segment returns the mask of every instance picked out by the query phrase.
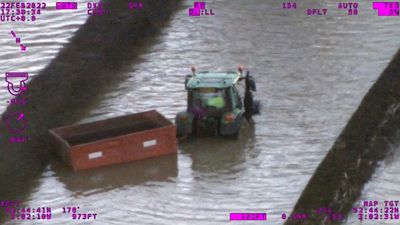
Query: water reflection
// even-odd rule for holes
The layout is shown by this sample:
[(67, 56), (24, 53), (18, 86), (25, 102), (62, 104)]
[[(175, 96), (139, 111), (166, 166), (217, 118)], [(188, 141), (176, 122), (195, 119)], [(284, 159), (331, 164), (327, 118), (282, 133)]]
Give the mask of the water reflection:
[(178, 173), (177, 156), (177, 154), (170, 155), (139, 161), (134, 161), (129, 163), (113, 165), (94, 169), (79, 171), (75, 173), (63, 163), (60, 161), (54, 161), (51, 166), (51, 169), (56, 172), (55, 176), (60, 182), (64, 183), (66, 188), (76, 195), (84, 195), (86, 196), (128, 186), (138, 185), (150, 181), (167, 181), (173, 178), (176, 178)]
[(210, 137), (192, 138), (181, 143), (180, 147), (192, 160), (192, 170), (207, 173), (228, 173), (232, 175), (240, 170), (236, 167), (245, 162), (246, 158), (245, 151), (253, 151), (253, 144), (255, 140), (255, 127), (254, 124), (248, 127), (240, 138), (236, 140), (228, 138), (216, 137)]

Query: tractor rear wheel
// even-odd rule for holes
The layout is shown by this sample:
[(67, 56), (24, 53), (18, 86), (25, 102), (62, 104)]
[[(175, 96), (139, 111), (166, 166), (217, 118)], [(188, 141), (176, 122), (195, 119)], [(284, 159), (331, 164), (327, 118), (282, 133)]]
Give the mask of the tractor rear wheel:
[(244, 132), (246, 132), (247, 128), (248, 128), (249, 124), (246, 118), (244, 117), (243, 116), (240, 120), (240, 122), (239, 127), (237, 131), (233, 136), (233, 138), (238, 140), (239, 139), (242, 137)]

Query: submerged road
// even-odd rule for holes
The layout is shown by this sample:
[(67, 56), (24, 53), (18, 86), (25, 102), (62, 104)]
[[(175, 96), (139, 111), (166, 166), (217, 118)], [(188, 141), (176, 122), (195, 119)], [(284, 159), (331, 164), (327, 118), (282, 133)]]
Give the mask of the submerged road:
[[(24, 106), (13, 105), (8, 107), (2, 116), (1, 123), (5, 123), (7, 115), (14, 112), (24, 112), (29, 122), (28, 134), (32, 140), (21, 144), (11, 144), (8, 140), (10, 134), (5, 125), (0, 127), (1, 138), (0, 161), (0, 200), (12, 200), (16, 199), (23, 200), (35, 185), (32, 181), (42, 172), (44, 167), (49, 161), (52, 154), (49, 145), (50, 138), (47, 132), (49, 128), (72, 123), (79, 119), (92, 107), (91, 103), (101, 95), (102, 91), (121, 81), (121, 72), (126, 64), (131, 62), (147, 49), (145, 43), (154, 38), (169, 20), (174, 11), (180, 6), (181, 0), (146, 0), (146, 7), (134, 13), (127, 10), (128, 0), (111, 1), (106, 0), (101, 2), (106, 5), (110, 15), (104, 16), (93, 16), (78, 30), (68, 45), (64, 47), (48, 66), (41, 71), (29, 84), (28, 91), (18, 98), (28, 98), (30, 103)], [(0, 216), (4, 217), (5, 213), (1, 212)]]

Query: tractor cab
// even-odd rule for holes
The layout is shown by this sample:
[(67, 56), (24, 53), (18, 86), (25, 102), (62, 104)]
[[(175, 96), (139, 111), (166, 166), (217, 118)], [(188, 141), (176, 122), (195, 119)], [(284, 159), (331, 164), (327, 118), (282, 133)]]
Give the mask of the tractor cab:
[[(177, 114), (175, 121), (177, 128), (177, 133), (178, 137), (196, 134), (203, 130), (210, 133), (225, 136), (237, 136), (243, 123), (251, 120), (252, 114), (259, 112), (259, 101), (253, 101), (253, 97), (251, 92), (256, 90), (254, 80), (247, 71), (246, 76), (242, 76), (242, 70), (240, 67), (238, 72), (200, 72), (196, 73), (195, 68), (192, 68), (193, 75), (187, 75), (185, 81), (185, 85), (187, 92), (187, 109)], [(242, 87), (244, 94), (240, 94), (240, 85)]]

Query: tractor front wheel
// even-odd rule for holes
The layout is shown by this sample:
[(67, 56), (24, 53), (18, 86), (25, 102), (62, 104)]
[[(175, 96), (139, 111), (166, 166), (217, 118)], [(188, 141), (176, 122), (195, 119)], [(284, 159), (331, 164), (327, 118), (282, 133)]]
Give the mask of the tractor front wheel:
[(259, 100), (255, 100), (253, 103), (253, 114), (257, 115), (260, 114), (261, 104)]

